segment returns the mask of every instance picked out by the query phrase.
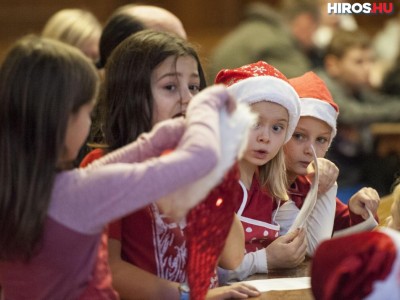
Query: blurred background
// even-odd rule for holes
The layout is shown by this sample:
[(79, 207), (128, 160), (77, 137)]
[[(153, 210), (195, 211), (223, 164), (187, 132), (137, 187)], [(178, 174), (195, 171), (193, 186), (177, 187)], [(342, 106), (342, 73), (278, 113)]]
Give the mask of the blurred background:
[[(141, 1), (137, 3), (161, 6), (174, 13), (182, 22), (187, 32), (189, 41), (198, 45), (204, 64), (207, 64), (207, 58), (210, 52), (223, 35), (232, 29), (242, 19), (245, 6), (253, 1), (247, 0), (165, 0), (163, 1)], [(92, 11), (103, 24), (114, 9), (122, 5), (137, 2), (122, 0), (6, 0), (0, 0), (0, 58), (4, 55), (7, 48), (16, 38), (28, 33), (40, 33), (44, 25), (51, 15), (63, 8), (83, 8)], [(359, 14), (354, 16), (359, 26), (372, 35), (376, 34), (383, 26), (387, 19), (395, 17), (394, 15), (386, 15), (368, 16)], [(281, 0), (263, 0), (274, 7), (279, 7)], [(389, 0), (385, 2), (393, 2), (398, 12), (399, 1)], [(357, 0), (344, 1), (363, 3), (369, 1)]]

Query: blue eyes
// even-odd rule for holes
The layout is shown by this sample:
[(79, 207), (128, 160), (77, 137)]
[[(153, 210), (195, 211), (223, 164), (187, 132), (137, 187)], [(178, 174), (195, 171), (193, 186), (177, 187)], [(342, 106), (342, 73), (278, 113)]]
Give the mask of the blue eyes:
[(283, 130), (285, 128), (281, 125), (274, 125), (272, 128), (274, 131), (278, 133), (279, 132)]
[[(271, 127), (274, 132), (278, 133), (286, 128), (284, 127), (286, 126), (280, 125), (272, 125), (272, 127)], [(264, 125), (259, 122), (258, 122), (253, 125), (253, 129), (256, 130), (261, 128), (265, 126), (266, 125)]]
[(301, 141), (305, 139), (304, 135), (297, 133), (295, 133), (291, 136), (296, 140)]
[[(305, 135), (300, 133), (296, 133), (296, 132), (291, 136), (297, 141), (303, 141), (308, 140), (308, 137)], [(328, 142), (328, 139), (324, 137), (319, 137), (315, 140), (320, 144), (324, 144)]]
[(321, 137), (317, 139), (318, 142), (322, 144), (326, 143), (327, 141), (328, 143), (328, 139)]

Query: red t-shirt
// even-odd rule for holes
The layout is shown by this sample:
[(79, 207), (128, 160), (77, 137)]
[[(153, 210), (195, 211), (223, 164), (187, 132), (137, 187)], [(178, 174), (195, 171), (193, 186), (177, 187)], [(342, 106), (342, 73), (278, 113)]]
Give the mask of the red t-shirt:
[[(116, 239), (121, 241), (121, 258), (126, 261), (161, 278), (168, 280), (182, 283), (186, 281), (186, 273), (187, 253), (185, 233), (186, 224), (173, 222), (173, 220), (163, 215), (158, 209), (157, 205), (152, 204), (115, 222), (109, 224), (108, 232), (109, 238)], [(104, 151), (100, 149), (96, 149), (89, 153), (82, 162), (80, 166), (85, 166), (104, 155)], [(218, 286), (218, 280), (216, 275), (211, 279), (210, 288)]]

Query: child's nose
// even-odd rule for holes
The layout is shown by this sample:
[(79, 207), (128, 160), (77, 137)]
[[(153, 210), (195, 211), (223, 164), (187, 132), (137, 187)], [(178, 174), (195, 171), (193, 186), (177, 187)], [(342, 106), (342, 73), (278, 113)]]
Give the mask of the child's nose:
[(269, 130), (265, 128), (266, 129), (263, 129), (260, 133), (258, 137), (258, 141), (261, 142), (265, 143), (269, 142), (270, 138), (270, 134)]
[(307, 142), (305, 146), (305, 153), (311, 155), (312, 153), (312, 146), (313, 146), (311, 142)]
[(181, 93), (181, 104), (183, 105), (187, 105), (192, 98), (194, 96), (189, 88), (184, 88), (182, 92)]

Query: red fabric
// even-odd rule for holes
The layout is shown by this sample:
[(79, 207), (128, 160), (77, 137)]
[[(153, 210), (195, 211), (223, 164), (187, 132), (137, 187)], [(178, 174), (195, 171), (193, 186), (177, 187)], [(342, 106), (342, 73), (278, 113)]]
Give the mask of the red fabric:
[(81, 161), (80, 166), (82, 168), (86, 167), (88, 165), (94, 161), (100, 158), (104, 155), (104, 150), (100, 149), (97, 149), (93, 150), (85, 156), (83, 160)]
[(287, 78), (278, 70), (274, 67), (263, 61), (258, 61), (258, 62), (250, 64), (234, 69), (224, 69), (219, 72), (216, 77), (215, 83), (222, 83), (226, 85), (226, 86), (230, 86), (240, 81), (251, 77), (264, 76), (271, 76), (288, 82)]
[(112, 287), (112, 281), (111, 272), (108, 261), (108, 239), (107, 235), (106, 230), (102, 234), (97, 256), (95, 265), (94, 269), (92, 273), (92, 278), (88, 285), (87, 289), (85, 291), (79, 298), (80, 300), (101, 299), (105, 299), (110, 300), (115, 299), (119, 299), (119, 295)]
[(122, 229), (122, 220), (120, 219), (118, 220), (113, 222), (109, 224), (108, 229), (108, 237), (116, 240), (121, 241), (122, 237), (122, 233), (121, 235)]
[(385, 279), (392, 269), (392, 265), (396, 258), (397, 250), (392, 240), (388, 235), (376, 231), (374, 232), (365, 232), (354, 235), (337, 238), (323, 242), (317, 249), (313, 258), (311, 279), (312, 291), (316, 299), (325, 300), (348, 299), (356, 300), (365, 298), (372, 290), (374, 281)]
[[(109, 267), (108, 258), (108, 242), (107, 230), (105, 230), (102, 235), (100, 244), (98, 250), (95, 266), (92, 275), (93, 275), (91, 280), (89, 283), (88, 288), (83, 295), (81, 295), (80, 299), (119, 299), (118, 294), (112, 287), (112, 282), (111, 271)], [(104, 155), (104, 151), (100, 149), (95, 149), (88, 154), (81, 162), (80, 167), (85, 167), (89, 164), (95, 160), (100, 158)]]
[[(240, 218), (245, 232), (245, 242), (246, 252), (254, 252), (260, 249), (265, 248), (279, 236), (279, 229), (275, 230), (266, 226), (273, 225), (278, 225), (276, 224), (272, 224), (272, 212), (277, 208), (276, 201), (271, 197), (267, 191), (261, 188), (256, 174), (254, 175), (252, 181), (251, 187), (247, 192), (247, 201), (242, 213), (240, 213), (239, 208), (245, 199), (244, 198), (242, 187), (238, 184), (237, 186), (240, 191), (241, 199), (243, 199), (236, 208), (235, 210)], [(244, 221), (241, 217), (243, 217), (250, 220), (248, 222)]]
[[(121, 241), (121, 258), (126, 261), (144, 270), (161, 278), (177, 282), (186, 282), (186, 240), (184, 232), (174, 221), (169, 218), (160, 215), (153, 205), (148, 206), (108, 225), (108, 237)], [(89, 153), (82, 162), (81, 165), (87, 165), (104, 155), (104, 151), (100, 149), (96, 149)], [(166, 155), (173, 150), (167, 150), (161, 155)], [(207, 286), (210, 287), (210, 281)]]
[(294, 87), (300, 98), (314, 98), (328, 103), (339, 113), (339, 107), (334, 101), (331, 94), (323, 80), (317, 76), (314, 72), (308, 72), (303, 75), (295, 78), (289, 79), (289, 83)]
[[(159, 212), (157, 205), (153, 204), (127, 216), (120, 220), (109, 225), (109, 237), (116, 239), (121, 241), (121, 255), (122, 259), (152, 274), (164, 279), (176, 282), (185, 282), (187, 278), (186, 269), (187, 259), (186, 230), (184, 226), (178, 223)], [(215, 277), (213, 282), (217, 282)], [(207, 286), (210, 287), (210, 281)]]
[[(364, 221), (362, 217), (351, 212), (350, 211), (348, 206), (336, 198), (336, 204), (334, 224), (333, 231), (341, 230), (360, 223)], [(311, 185), (310, 181), (308, 180), (306, 176), (298, 176), (288, 191), (289, 196), (299, 209), (301, 208), (303, 204)]]
[(204, 299), (208, 289), (210, 279), (214, 274), (218, 259), (222, 251), (233, 221), (234, 213), (234, 208), (241, 199), (239, 194), (234, 192), (234, 187), (239, 179), (239, 174), (238, 167), (236, 164), (225, 176), (223, 182), (211, 191), (203, 202), (190, 211), (187, 217), (187, 238), (188, 256), (187, 269), (188, 281), (190, 288), (190, 300)]

